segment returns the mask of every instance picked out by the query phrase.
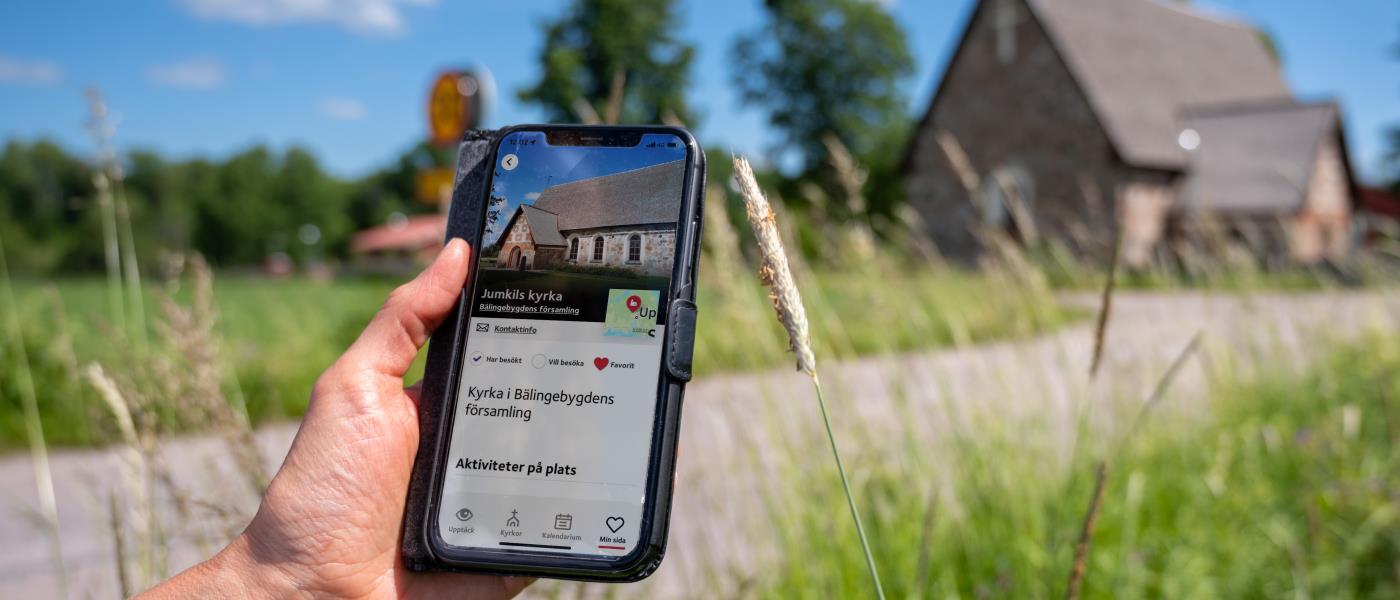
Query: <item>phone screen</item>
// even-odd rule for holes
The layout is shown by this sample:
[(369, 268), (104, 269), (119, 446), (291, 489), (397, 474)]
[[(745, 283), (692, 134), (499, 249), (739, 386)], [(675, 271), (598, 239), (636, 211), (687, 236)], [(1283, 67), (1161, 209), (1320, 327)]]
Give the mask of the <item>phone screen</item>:
[(639, 543), (657, 406), (666, 314), (683, 200), (688, 149), (682, 139), (672, 134), (643, 134), (635, 147), (551, 145), (544, 132), (522, 131), (503, 137), (497, 153), (474, 287), (438, 518), (438, 530), (443, 542), (458, 547), (613, 557), (628, 555)]

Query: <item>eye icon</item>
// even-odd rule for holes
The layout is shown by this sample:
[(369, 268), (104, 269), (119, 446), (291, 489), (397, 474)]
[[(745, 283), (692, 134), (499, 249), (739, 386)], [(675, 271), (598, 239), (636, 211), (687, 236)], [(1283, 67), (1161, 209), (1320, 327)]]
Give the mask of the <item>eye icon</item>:
[(456, 512), (455, 517), (464, 522), (469, 520), (474, 516), (471, 510), (467, 508), (463, 508)]

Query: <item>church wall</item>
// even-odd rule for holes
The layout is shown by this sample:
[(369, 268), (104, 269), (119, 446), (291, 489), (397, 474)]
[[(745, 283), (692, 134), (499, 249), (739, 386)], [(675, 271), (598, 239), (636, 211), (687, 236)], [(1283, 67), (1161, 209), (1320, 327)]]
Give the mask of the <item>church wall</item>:
[[(1098, 122), (1089, 103), (1047, 35), (1023, 0), (984, 0), (974, 14), (966, 38), (948, 68), (930, 115), (916, 133), (906, 165), (906, 190), (912, 206), (919, 211), (932, 238), (944, 254), (955, 259), (974, 259), (982, 250), (975, 232), (986, 223), (986, 189), (997, 173), (1012, 171), (1029, 180), (1029, 210), (1040, 235), (1066, 241), (1084, 251), (1103, 251), (1112, 244), (1116, 202), (1125, 183), (1142, 179), (1116, 159), (1111, 143)], [(965, 152), (979, 188), (971, 194), (938, 139), (941, 131)], [(1010, 36), (1012, 53), (998, 48), (999, 36)]]
[(525, 257), (528, 268), (534, 268), (536, 248), (530, 235), (530, 229), (525, 218), (517, 217), (509, 230), (501, 236), (501, 247), (497, 260), (498, 266), (506, 268), (517, 268), (516, 264), (511, 262), (513, 251), (518, 249), (521, 256)]
[(1294, 229), (1296, 242), (1290, 251), (1296, 261), (1311, 263), (1325, 258), (1338, 259), (1345, 257), (1350, 249), (1351, 233), (1351, 197), (1345, 163), (1340, 152), (1338, 141), (1334, 138), (1324, 143), (1319, 149), (1309, 181), (1304, 208), (1295, 221)]
[[(671, 274), (675, 249), (675, 232), (673, 224), (662, 225), (602, 228), (570, 231), (565, 233), (566, 245), (564, 252), (566, 257), (568, 245), (574, 239), (580, 240), (577, 260), (571, 262), (578, 265), (633, 269), (652, 276), (666, 276)], [(637, 262), (628, 262), (627, 241), (632, 234), (640, 235), (642, 240), (641, 260)], [(598, 236), (604, 237), (604, 252), (602, 261), (593, 260), (593, 239)]]

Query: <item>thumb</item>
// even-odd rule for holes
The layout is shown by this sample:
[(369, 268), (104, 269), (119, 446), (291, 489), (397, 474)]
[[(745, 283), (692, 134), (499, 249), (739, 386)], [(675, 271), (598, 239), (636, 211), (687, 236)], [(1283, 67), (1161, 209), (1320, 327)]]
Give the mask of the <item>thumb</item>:
[(440, 252), (432, 264), (411, 281), (396, 288), (363, 332), (341, 359), (341, 364), (352, 372), (369, 371), (378, 374), (401, 379), (410, 367), (420, 349), (434, 330), (454, 309), (466, 283), (471, 250), (463, 239), (453, 238)]

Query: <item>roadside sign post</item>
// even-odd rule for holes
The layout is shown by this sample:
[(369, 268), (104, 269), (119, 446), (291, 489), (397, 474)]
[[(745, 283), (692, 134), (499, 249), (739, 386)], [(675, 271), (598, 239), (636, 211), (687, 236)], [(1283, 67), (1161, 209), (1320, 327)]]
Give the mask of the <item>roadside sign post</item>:
[[(433, 78), (427, 100), (427, 111), (430, 144), (442, 148), (454, 148), (466, 131), (480, 127), (490, 94), (490, 76), (488, 72), (469, 69), (446, 69)], [(453, 166), (430, 166), (420, 169), (415, 179), (415, 195), (420, 202), (440, 206), (445, 212), (450, 199), (454, 173)]]

